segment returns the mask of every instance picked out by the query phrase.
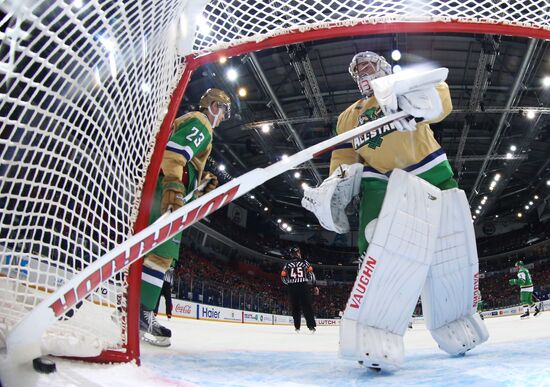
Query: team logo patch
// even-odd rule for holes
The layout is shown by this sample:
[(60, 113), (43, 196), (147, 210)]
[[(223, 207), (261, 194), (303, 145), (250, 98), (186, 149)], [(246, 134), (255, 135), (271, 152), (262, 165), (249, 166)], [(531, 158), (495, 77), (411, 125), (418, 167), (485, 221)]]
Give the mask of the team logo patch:
[[(396, 130), (393, 124), (388, 124), (357, 137), (353, 141), (354, 150), (357, 150), (365, 145), (372, 149), (378, 148), (382, 145), (384, 136)], [(358, 126), (365, 124), (365, 123), (373, 121), (384, 116), (384, 115), (380, 108), (373, 107), (365, 110), (360, 116), (358, 120)]]

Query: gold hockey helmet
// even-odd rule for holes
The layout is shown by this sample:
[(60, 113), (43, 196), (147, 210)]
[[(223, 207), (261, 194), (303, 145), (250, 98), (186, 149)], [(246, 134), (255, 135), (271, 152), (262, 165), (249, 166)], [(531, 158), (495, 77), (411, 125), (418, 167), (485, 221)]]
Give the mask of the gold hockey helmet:
[(219, 107), (225, 107), (225, 119), (229, 119), (231, 114), (231, 101), (228, 95), (222, 90), (215, 88), (210, 88), (202, 95), (199, 104), (199, 109), (208, 109), (213, 102), (217, 103)]

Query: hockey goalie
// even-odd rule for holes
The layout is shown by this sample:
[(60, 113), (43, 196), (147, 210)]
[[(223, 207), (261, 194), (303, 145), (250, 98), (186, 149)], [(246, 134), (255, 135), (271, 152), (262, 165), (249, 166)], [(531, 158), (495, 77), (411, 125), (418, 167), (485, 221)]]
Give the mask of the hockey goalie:
[(476, 310), (479, 282), (476, 243), (467, 200), (463, 191), (458, 189), (451, 167), (444, 152), (435, 139), (429, 125), (443, 120), (452, 110), (449, 88), (445, 82), (448, 72), (445, 68), (429, 70), (411, 70), (392, 74), (391, 67), (383, 57), (368, 51), (357, 54), (352, 60), (349, 70), (364, 97), (339, 114), (336, 130), (339, 134), (399, 110), (407, 112), (411, 116), (362, 135), (334, 149), (331, 157), (330, 175), (319, 187), (305, 189), (302, 205), (315, 214), (324, 228), (339, 233), (349, 232), (349, 224), (344, 209), (355, 195), (360, 195), (358, 245), (361, 264), (341, 321), (339, 349), (340, 356), (353, 360), (372, 368), (392, 371), (400, 368), (404, 356), (403, 337), (417, 301), (421, 295), (423, 314), (427, 328), (441, 349), (451, 355), (462, 355), (488, 339), (488, 333)]

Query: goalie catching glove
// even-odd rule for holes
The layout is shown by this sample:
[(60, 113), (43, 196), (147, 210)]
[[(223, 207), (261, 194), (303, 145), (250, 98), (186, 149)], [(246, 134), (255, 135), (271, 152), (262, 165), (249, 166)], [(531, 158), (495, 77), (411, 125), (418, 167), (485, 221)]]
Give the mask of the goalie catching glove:
[(350, 165), (342, 164), (318, 187), (314, 188), (306, 188), (304, 191), (304, 196), (301, 202), (302, 206), (315, 214), (322, 226), (327, 230), (336, 232), (341, 234), (349, 231), (349, 223), (344, 210), (354, 196), (359, 194), (362, 175), (363, 165), (359, 163)]
[(437, 69), (420, 72), (412, 70), (407, 70), (379, 78), (371, 81), (371, 85), (376, 99), (385, 115), (389, 115), (395, 113), (399, 110), (405, 111), (415, 118), (409, 119), (404, 119), (393, 122), (398, 131), (415, 131), (417, 122), (433, 120), (442, 114), (443, 108), (439, 94), (436, 89), (436, 85), (442, 82), (447, 78), (448, 72), (448, 68), (439, 68)]

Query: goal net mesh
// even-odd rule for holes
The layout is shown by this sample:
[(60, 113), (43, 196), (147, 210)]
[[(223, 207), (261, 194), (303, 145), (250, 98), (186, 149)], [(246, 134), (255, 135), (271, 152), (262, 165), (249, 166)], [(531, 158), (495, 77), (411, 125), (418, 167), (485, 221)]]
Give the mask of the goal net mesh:
[[(0, 0), (0, 156), (0, 348), (5, 347), (6, 336), (21, 319), (49, 294), (94, 261), (132, 235), (156, 138), (169, 107), (171, 96), (185, 69), (198, 56), (245, 43), (256, 43), (273, 37), (341, 27), (396, 23), (442, 22), (518, 26), (534, 31), (549, 31), (548, 0), (499, 1), (420, 1), (416, 0), (354, 1), (309, 0), (255, 1), (138, 0), (133, 1), (81, 0)], [(54, 324), (43, 338), (44, 352), (72, 356), (96, 356), (106, 350), (125, 351), (127, 347), (126, 296), (140, 283), (129, 283), (125, 272), (100, 285), (79, 307)]]

